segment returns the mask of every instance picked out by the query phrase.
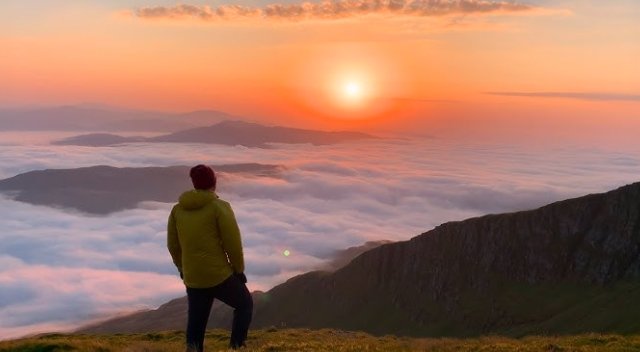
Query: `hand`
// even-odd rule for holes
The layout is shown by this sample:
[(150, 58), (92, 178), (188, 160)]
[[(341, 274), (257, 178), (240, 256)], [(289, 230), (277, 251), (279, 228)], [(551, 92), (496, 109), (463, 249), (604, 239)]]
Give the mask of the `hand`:
[(239, 279), (240, 279), (241, 282), (246, 284), (247, 282), (247, 278), (245, 274), (243, 273), (235, 273), (236, 277)]

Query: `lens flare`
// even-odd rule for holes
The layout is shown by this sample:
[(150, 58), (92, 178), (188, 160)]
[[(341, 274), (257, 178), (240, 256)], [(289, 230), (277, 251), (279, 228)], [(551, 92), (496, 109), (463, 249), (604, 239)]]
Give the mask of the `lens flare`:
[(290, 256), (291, 252), (287, 249), (283, 251), (283, 255), (286, 257)]

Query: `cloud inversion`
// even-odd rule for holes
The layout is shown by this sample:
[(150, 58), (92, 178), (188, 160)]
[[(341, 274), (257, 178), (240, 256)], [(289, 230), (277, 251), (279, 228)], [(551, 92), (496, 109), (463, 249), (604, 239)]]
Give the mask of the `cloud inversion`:
[(372, 14), (415, 16), (416, 17), (430, 17), (452, 15), (522, 12), (535, 9), (530, 5), (513, 1), (471, 0), (326, 0), (319, 2), (307, 2), (282, 4), (276, 3), (267, 5), (263, 7), (256, 7), (237, 5), (222, 5), (217, 7), (182, 4), (171, 6), (142, 7), (134, 10), (133, 14), (138, 17), (148, 19), (169, 19), (173, 20), (188, 19), (197, 19), (208, 22), (238, 19), (261, 19), (285, 21), (312, 20), (329, 20), (347, 18)]
[[(147, 144), (97, 148), (43, 145), (4, 145), (0, 152), (0, 178), (41, 168), (67, 168), (104, 164), (122, 167), (126, 166), (218, 164), (258, 161), (284, 165), (286, 169), (281, 178), (231, 174), (219, 180), (219, 195), (232, 203), (241, 228), (250, 288), (265, 290), (295, 275), (324, 265), (333, 252), (372, 240), (406, 240), (443, 222), (491, 213), (527, 209), (565, 198), (603, 191), (637, 180), (640, 169), (640, 159), (634, 151), (598, 151), (593, 148), (541, 150), (497, 145), (473, 145), (434, 138), (426, 140), (381, 140), (327, 146), (279, 145), (266, 149), (194, 144)], [(0, 229), (0, 338), (67, 328), (93, 318), (146, 307), (152, 308), (167, 300), (184, 294), (184, 289), (166, 249), (166, 222), (172, 203), (144, 202), (137, 208), (99, 217), (18, 202), (3, 196), (0, 200)], [(104, 287), (119, 287), (117, 293)]]

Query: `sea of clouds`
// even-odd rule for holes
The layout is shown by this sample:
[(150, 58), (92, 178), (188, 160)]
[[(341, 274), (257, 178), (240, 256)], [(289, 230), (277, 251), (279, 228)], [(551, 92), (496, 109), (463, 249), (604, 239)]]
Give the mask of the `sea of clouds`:
[[(640, 180), (640, 146), (619, 149), (578, 146), (564, 148), (537, 146), (485, 144), (436, 139), (389, 139), (324, 146), (298, 145), (276, 145), (268, 149), (192, 144), (135, 144), (104, 148), (53, 146), (32, 137), (15, 138), (10, 141), (5, 140), (0, 150), (0, 179), (31, 170), (106, 165), (132, 167), (256, 162), (283, 165), (281, 177), (266, 177), (246, 175), (222, 175), (219, 184), (219, 195), (232, 203), (243, 234), (247, 272), (251, 289), (266, 290), (294, 275), (320, 267), (338, 250), (373, 240), (405, 240), (424, 232), (441, 223), (484, 214), (528, 209), (558, 200), (611, 189)], [(138, 208), (101, 216), (92, 216), (74, 211), (20, 203), (2, 195), (0, 199), (0, 307), (0, 339), (44, 331), (70, 329), (88, 321), (138, 309), (153, 308), (171, 299), (184, 295), (184, 288), (166, 250), (166, 220), (172, 203), (144, 202)], [(292, 255), (282, 255), (288, 249)]]

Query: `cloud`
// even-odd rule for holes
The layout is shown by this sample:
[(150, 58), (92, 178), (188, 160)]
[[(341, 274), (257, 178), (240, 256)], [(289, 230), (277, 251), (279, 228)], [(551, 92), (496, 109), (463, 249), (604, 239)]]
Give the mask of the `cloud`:
[(523, 97), (550, 98), (577, 99), (587, 101), (623, 101), (640, 102), (640, 94), (609, 93), (571, 92), (488, 92), (485, 94), (500, 96)]
[(463, 15), (497, 13), (512, 13), (529, 11), (537, 9), (527, 4), (511, 1), (471, 0), (327, 0), (319, 2), (287, 3), (283, 4), (274, 3), (261, 7), (254, 7), (238, 5), (221, 5), (217, 7), (182, 4), (171, 6), (142, 7), (133, 11), (133, 15), (140, 18), (149, 19), (190, 20), (194, 19), (206, 22), (214, 22), (241, 19), (260, 19), (280, 21), (319, 20), (330, 20), (355, 17), (373, 14), (388, 15), (396, 15), (420, 17), (435, 17), (451, 15)]
[[(22, 144), (7, 144), (0, 151), (0, 178), (35, 169), (67, 168), (104, 164), (122, 167), (241, 163), (256, 162), (284, 165), (286, 169), (279, 179), (233, 174), (219, 181), (219, 194), (232, 203), (242, 231), (250, 288), (265, 290), (297, 274), (322, 266), (335, 251), (373, 240), (405, 240), (428, 230), (441, 223), (491, 213), (527, 209), (565, 198), (603, 191), (635, 181), (640, 173), (640, 158), (635, 151), (558, 148), (551, 150), (510, 145), (484, 145), (432, 138), (425, 140), (378, 140), (326, 146), (280, 145), (267, 149), (191, 144), (141, 144), (99, 148)], [(39, 331), (64, 329), (98, 317), (157, 305), (184, 292), (165, 246), (165, 225), (171, 203), (145, 202), (139, 208), (99, 217), (22, 203), (0, 196), (0, 244), (0, 338)], [(292, 255), (282, 255), (288, 249)]]
[(0, 262), (13, 262), (11, 269), (3, 268), (0, 272), (0, 297), (3, 303), (0, 307), (0, 337), (5, 338), (19, 336), (28, 333), (35, 333), (69, 328), (81, 321), (90, 320), (120, 311), (129, 311), (133, 309), (151, 308), (181, 293), (184, 289), (174, 275), (163, 275), (146, 272), (126, 272), (114, 270), (102, 270), (33, 264), (29, 264), (6, 255), (0, 255)]

